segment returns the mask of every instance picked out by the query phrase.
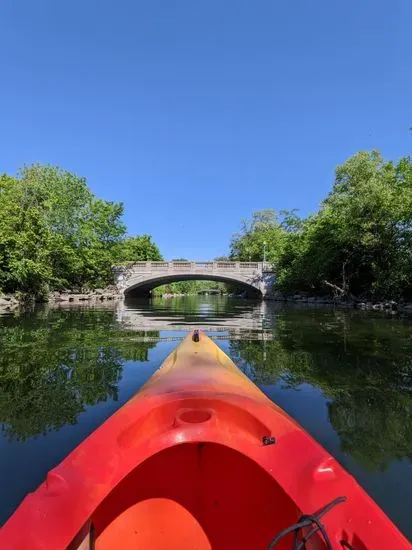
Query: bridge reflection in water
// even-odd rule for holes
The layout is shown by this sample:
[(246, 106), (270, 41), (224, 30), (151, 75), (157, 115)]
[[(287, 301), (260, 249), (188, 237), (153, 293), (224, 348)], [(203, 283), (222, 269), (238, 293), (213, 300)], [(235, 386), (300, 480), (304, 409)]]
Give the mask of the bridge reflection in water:
[[(188, 331), (196, 329), (201, 329), (209, 333), (212, 338), (218, 340), (225, 340), (229, 338), (235, 340), (272, 340), (273, 328), (273, 320), (271, 314), (271, 309), (266, 301), (258, 301), (254, 302), (222, 297), (195, 297), (172, 298), (166, 301), (164, 298), (144, 299), (129, 298), (117, 305), (116, 311), (117, 321), (127, 330), (148, 333), (139, 336), (139, 341), (174, 341), (180, 339), (184, 336), (173, 331)], [(169, 331), (159, 337), (151, 335), (151, 331)], [(188, 307), (191, 301), (197, 302), (195, 308)], [(219, 301), (222, 305), (219, 313)]]

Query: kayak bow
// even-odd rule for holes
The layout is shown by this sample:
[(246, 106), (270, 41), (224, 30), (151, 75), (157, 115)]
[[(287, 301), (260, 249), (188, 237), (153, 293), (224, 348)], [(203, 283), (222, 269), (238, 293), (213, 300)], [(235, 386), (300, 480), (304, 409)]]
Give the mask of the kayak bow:
[(28, 495), (0, 531), (0, 549), (13, 550), (82, 550), (137, 549), (157, 550), (213, 549), (322, 548), (366, 550), (373, 549), (409, 549), (410, 545), (389, 519), (348, 473), (290, 417), (263, 394), (205, 334), (195, 331), (184, 340), (135, 396), (84, 441), (62, 462), (47, 474), (46, 479), (34, 493)]

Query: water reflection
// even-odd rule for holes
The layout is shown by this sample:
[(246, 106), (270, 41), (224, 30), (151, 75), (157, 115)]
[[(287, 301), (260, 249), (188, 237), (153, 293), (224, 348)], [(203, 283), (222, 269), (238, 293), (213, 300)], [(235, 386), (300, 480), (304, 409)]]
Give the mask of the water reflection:
[(219, 296), (209, 297), (187, 296), (180, 298), (154, 298), (150, 301), (142, 299), (129, 299), (124, 303), (119, 303), (116, 309), (117, 319), (122, 326), (128, 330), (144, 331), (149, 330), (190, 330), (198, 328), (214, 333), (219, 332), (225, 334), (227, 339), (236, 338), (257, 339), (272, 338), (273, 319), (270, 319), (268, 303), (263, 301), (242, 300)]
[(132, 346), (126, 335), (114, 322), (113, 311), (60, 309), (39, 311), (33, 314), (4, 318), (0, 328), (0, 419), (2, 423), (3, 435), (9, 439), (25, 439), (58, 429), (67, 424), (75, 424), (78, 416), (86, 407), (109, 399), (118, 400), (118, 383), (121, 377), (123, 361), (128, 360), (147, 360), (148, 351), (155, 343), (133, 342)]
[(0, 317), (0, 421), (2, 425), (0, 482), (3, 488), (3, 501), (0, 507), (0, 522), (6, 518), (28, 490), (32, 489), (44, 476), (47, 470), (59, 461), (82, 439), (131, 396), (160, 364), (190, 328), (204, 328), (266, 393), (298, 421), (354, 474), (385, 510), (408, 535), (412, 537), (412, 527), (408, 511), (412, 505), (412, 324), (409, 320), (366, 314), (362, 312), (284, 308), (272, 303), (235, 300), (222, 297), (189, 297), (180, 299), (143, 301), (80, 307), (68, 306)]
[(393, 459), (412, 458), (412, 431), (410, 422), (412, 409), (412, 365), (410, 357), (396, 347), (392, 350), (387, 349), (384, 356), (380, 355), (376, 345), (368, 346), (347, 334), (346, 353), (339, 353), (338, 346), (332, 346), (333, 339), (323, 342), (323, 347), (315, 346), (319, 330), (313, 325), (313, 334), (305, 336), (306, 342), (287, 333), (284, 341), (282, 331), (277, 332), (275, 341), (263, 342), (250, 342), (238, 341), (230, 343), (230, 353), (237, 364), (242, 366), (257, 383), (268, 385), (280, 384), (284, 389), (290, 388), (297, 389), (305, 383), (320, 389), (327, 400), (328, 419), (340, 438), (341, 450), (350, 453), (360, 464), (370, 469), (385, 469)]

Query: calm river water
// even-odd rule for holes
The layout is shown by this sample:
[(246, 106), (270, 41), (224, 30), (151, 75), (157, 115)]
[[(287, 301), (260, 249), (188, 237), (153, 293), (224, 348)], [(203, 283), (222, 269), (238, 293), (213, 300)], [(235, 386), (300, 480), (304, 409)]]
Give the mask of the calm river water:
[(354, 311), (336, 311), (324, 309), (283, 308), (275, 304), (206, 296), (154, 300), (88, 307), (72, 306), (38, 309), (33, 312), (0, 316), (0, 482), (2, 492), (0, 503), (0, 523), (5, 521), (27, 492), (36, 488), (51, 468), (136, 392), (192, 327), (203, 327), (266, 394), (300, 423), (351, 472), (408, 537), (412, 536), (412, 320)]

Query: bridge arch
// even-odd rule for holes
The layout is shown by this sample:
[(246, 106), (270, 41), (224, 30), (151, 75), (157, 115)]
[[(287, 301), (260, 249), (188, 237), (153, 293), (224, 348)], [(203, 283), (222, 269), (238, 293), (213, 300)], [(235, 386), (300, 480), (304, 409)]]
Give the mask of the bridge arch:
[(125, 295), (147, 295), (151, 289), (164, 284), (186, 280), (205, 280), (229, 283), (244, 288), (249, 295), (258, 296), (264, 296), (269, 292), (274, 280), (274, 275), (270, 265), (259, 262), (201, 262), (176, 261), (172, 262), (138, 262), (124, 266), (114, 267), (114, 275), (117, 287)]
[(145, 296), (150, 295), (151, 290), (161, 285), (188, 280), (203, 280), (227, 283), (236, 286), (245, 291), (248, 297), (262, 297), (262, 293), (260, 289), (246, 282), (240, 281), (239, 279), (230, 277), (217, 275), (186, 274), (171, 274), (164, 276), (156, 276), (151, 279), (148, 279), (144, 281), (131, 279), (123, 292), (125, 296)]

